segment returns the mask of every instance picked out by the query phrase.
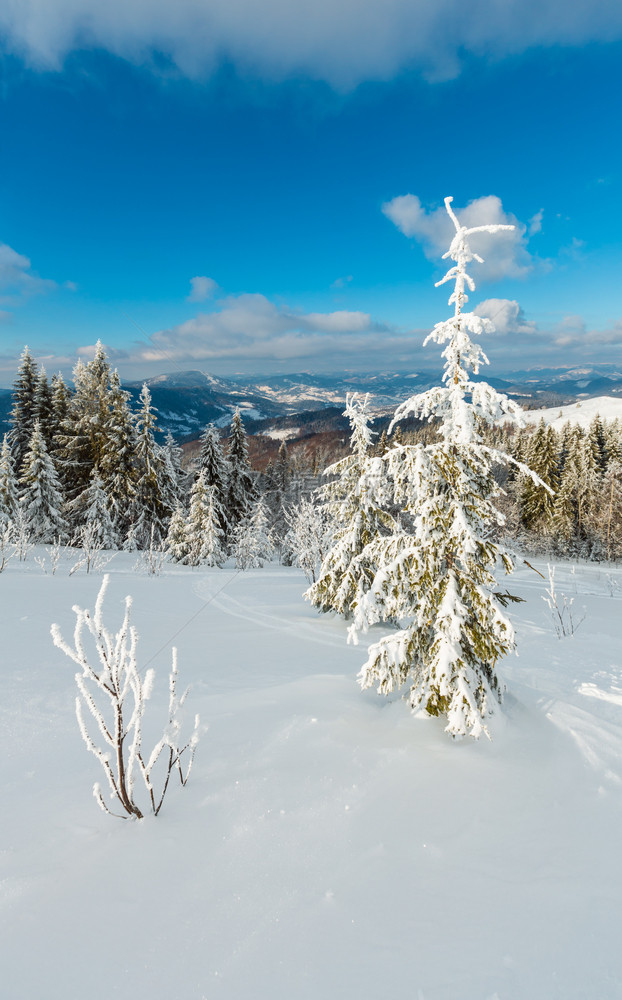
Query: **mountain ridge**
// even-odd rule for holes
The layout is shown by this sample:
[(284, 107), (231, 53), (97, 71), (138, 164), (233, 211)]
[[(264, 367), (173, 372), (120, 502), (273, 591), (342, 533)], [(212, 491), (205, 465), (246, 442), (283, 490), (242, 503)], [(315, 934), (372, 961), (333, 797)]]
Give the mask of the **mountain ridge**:
[[(217, 376), (196, 368), (123, 382), (124, 388), (130, 392), (135, 407), (143, 384), (149, 386), (161, 431), (170, 430), (180, 441), (196, 439), (209, 422), (223, 428), (229, 424), (238, 407), (251, 434), (290, 424), (296, 414), (307, 414), (306, 424), (312, 414), (326, 411), (328, 421), (333, 417), (328, 411), (342, 410), (348, 392), (369, 393), (372, 407), (378, 415), (386, 414), (415, 392), (425, 390), (439, 383), (439, 371), (396, 372), (390, 371), (365, 373), (350, 371), (335, 373), (299, 372), (250, 376), (238, 373), (231, 376)], [(599, 396), (622, 397), (622, 367), (612, 364), (526, 369), (493, 377), (481, 377), (499, 391), (510, 395), (526, 408), (557, 407)], [(0, 433), (8, 430), (12, 402), (10, 389), (0, 389)]]

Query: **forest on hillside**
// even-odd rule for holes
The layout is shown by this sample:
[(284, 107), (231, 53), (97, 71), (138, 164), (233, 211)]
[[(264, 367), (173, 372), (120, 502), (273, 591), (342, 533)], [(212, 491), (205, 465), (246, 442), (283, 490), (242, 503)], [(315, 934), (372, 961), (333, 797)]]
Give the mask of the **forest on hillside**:
[[(76, 365), (71, 389), (58, 374), (50, 379), (25, 348), (14, 386), (10, 433), (4, 436), (0, 458), (0, 515), (3, 561), (10, 551), (22, 556), (32, 543), (72, 545), (92, 553), (102, 549), (158, 550), (169, 559), (193, 565), (221, 565), (232, 555), (243, 568), (273, 558), (301, 564), (312, 581), (329, 547), (332, 528), (320, 490), (331, 476), (322, 475), (348, 453), (347, 442), (333, 434), (314, 447), (309, 442), (281, 443), (277, 456), (266, 461), (266, 448), (253, 447), (259, 469), (250, 464), (248, 436), (239, 413), (234, 414), (228, 433), (207, 425), (189, 461), (169, 432), (161, 444), (157, 430), (157, 415), (146, 385), (134, 410), (100, 343), (91, 362)], [(481, 429), (486, 443), (511, 455), (515, 463), (494, 469), (501, 491), (495, 501), (500, 516), (494, 536), (529, 553), (613, 561), (622, 557), (622, 426), (596, 417), (587, 430), (569, 422), (559, 431), (541, 422), (521, 428), (509, 423)], [(408, 522), (392, 489), (389, 455), (397, 446), (434, 441), (438, 429), (434, 421), (398, 424), (391, 435), (375, 432), (373, 414), (369, 414), (369, 454), (385, 462), (386, 481), (383, 502), (392, 517)], [(551, 491), (547, 491), (521, 470), (523, 465), (535, 472)]]

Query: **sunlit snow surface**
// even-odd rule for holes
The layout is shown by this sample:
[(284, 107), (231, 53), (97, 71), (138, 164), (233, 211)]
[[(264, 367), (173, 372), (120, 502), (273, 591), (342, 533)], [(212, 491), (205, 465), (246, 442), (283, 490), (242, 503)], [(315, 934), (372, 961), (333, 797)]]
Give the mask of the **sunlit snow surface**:
[(608, 421), (622, 419), (622, 401), (619, 397), (601, 396), (587, 399), (560, 407), (553, 407), (525, 411), (525, 416), (528, 422), (535, 423), (543, 419), (545, 423), (552, 426), (559, 431), (568, 420), (572, 424), (577, 424), (585, 429), (589, 426), (596, 416)]
[[(557, 639), (541, 596), (545, 582), (525, 566), (517, 572), (511, 589), (528, 599), (512, 611), (521, 654), (502, 665), (508, 691), (503, 712), (492, 724), (493, 740), (451, 742), (438, 720), (411, 717), (404, 702), (361, 692), (354, 681), (366, 649), (346, 646), (346, 623), (317, 613), (300, 598), (306, 583), (298, 571), (273, 565), (257, 571), (168, 569), (158, 579), (133, 574), (134, 555), (116, 555), (104, 614), (109, 627), (119, 627), (125, 593), (132, 593), (143, 665), (201, 608), (178, 638), (180, 683), (192, 683), (187, 709), (207, 722), (188, 787), (172, 789), (159, 818), (127, 823), (101, 814), (90, 792), (99, 766), (82, 744), (74, 714), (74, 666), (52, 645), (48, 627), (55, 620), (68, 637), (73, 629), (72, 603), (92, 608), (102, 577), (68, 576), (67, 564), (48, 577), (33, 562), (11, 563), (0, 577), (2, 627), (0, 996), (9, 1000), (136, 1000), (372, 1000), (395, 997), (422, 1000), (611, 1000), (622, 995), (621, 905), (622, 767), (622, 568), (557, 566), (556, 584), (586, 616), (574, 638)], [(145, 741), (165, 710), (170, 649), (155, 658), (156, 690), (145, 719)]]

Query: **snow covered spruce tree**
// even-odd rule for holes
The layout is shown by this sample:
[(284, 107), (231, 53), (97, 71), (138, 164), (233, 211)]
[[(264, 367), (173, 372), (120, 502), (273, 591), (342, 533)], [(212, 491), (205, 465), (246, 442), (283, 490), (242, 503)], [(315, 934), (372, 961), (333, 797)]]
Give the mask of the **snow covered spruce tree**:
[(109, 511), (109, 503), (99, 474), (94, 470), (87, 488), (77, 497), (67, 505), (67, 511), (71, 516), (75, 528), (73, 542), (79, 546), (84, 537), (84, 528), (91, 526), (91, 537), (102, 549), (116, 549), (118, 545), (117, 533)]
[(289, 529), (284, 540), (284, 549), (290, 564), (300, 566), (310, 583), (315, 582), (320, 568), (330, 548), (333, 525), (329, 522), (326, 512), (322, 506), (314, 503), (313, 499), (303, 496), (297, 504), (286, 509), (285, 516)]
[(183, 563), (188, 555), (189, 549), (186, 521), (186, 517), (183, 509), (180, 504), (174, 510), (170, 521), (167, 536), (165, 542), (165, 549), (167, 557), (173, 562)]
[(206, 485), (204, 472), (201, 472), (192, 489), (190, 501), (190, 508), (186, 524), (186, 534), (185, 539), (186, 553), (183, 560), (187, 565), (196, 566), (203, 564), (211, 566), (222, 566), (226, 560), (223, 530), (220, 526), (222, 521), (222, 512), (216, 496), (215, 487)]
[(513, 627), (502, 611), (511, 595), (497, 593), (494, 569), (513, 570), (512, 556), (490, 539), (500, 516), (492, 503), (500, 491), (491, 472), (493, 464), (513, 461), (507, 453), (483, 445), (481, 427), (507, 414), (521, 422), (520, 407), (484, 382), (473, 382), (468, 375), (489, 360), (471, 336), (493, 331), (491, 321), (463, 311), (467, 298), (465, 287), (474, 290), (474, 282), (466, 270), (469, 262), (482, 259), (469, 247), (469, 237), (476, 232), (495, 233), (510, 226), (488, 225), (467, 229), (458, 222), (448, 197), (444, 203), (456, 230), (446, 257), (456, 262), (437, 285), (453, 280), (455, 286), (448, 303), (455, 305), (453, 317), (436, 325), (425, 342), (445, 344), (443, 385), (413, 397), (398, 407), (392, 425), (409, 416), (438, 421), (438, 439), (434, 444), (396, 445), (385, 455), (386, 470), (395, 482), (396, 500), (402, 504), (412, 529), (372, 540), (366, 552), (370, 562), (379, 566), (371, 586), (358, 604), (350, 636), (378, 621), (391, 619), (400, 623), (400, 628), (370, 646), (368, 658), (359, 675), (362, 688), (374, 686), (384, 695), (408, 682), (410, 706), (447, 719), (446, 731), (454, 736), (487, 734), (485, 720), (502, 696), (495, 664), (515, 647)]
[(140, 395), (140, 408), (136, 421), (137, 434), (136, 443), (137, 482), (133, 503), (134, 516), (133, 521), (137, 539), (141, 547), (148, 547), (152, 526), (155, 530), (157, 541), (166, 536), (168, 522), (178, 499), (171, 495), (171, 490), (164, 490), (164, 479), (165, 463), (154, 437), (157, 419), (148, 386), (144, 382)]
[(121, 537), (126, 534), (131, 522), (138, 475), (136, 459), (137, 447), (137, 437), (134, 417), (129, 407), (130, 394), (122, 389), (118, 373), (116, 369), (111, 373), (108, 397), (109, 414), (106, 419), (105, 429), (107, 442), (105, 450), (102, 455), (99, 469), (110, 514), (114, 521), (117, 533)]
[(64, 502), (58, 477), (54, 464), (48, 453), (40, 426), (37, 420), (26, 452), (23, 459), (22, 474), (19, 480), (20, 494), (20, 502), (32, 539), (41, 542), (51, 542), (58, 537), (64, 537), (68, 529), (68, 525), (62, 513)]
[(0, 455), (0, 525), (11, 523), (14, 519), (18, 508), (18, 498), (17, 487), (14, 470), (13, 458), (8, 435), (4, 434)]
[(326, 520), (333, 525), (332, 547), (323, 560), (317, 579), (304, 595), (321, 611), (335, 611), (349, 618), (361, 593), (369, 589), (374, 576), (374, 565), (368, 560), (369, 544), (380, 534), (388, 535), (398, 529), (394, 520), (382, 506), (389, 500), (382, 459), (369, 457), (374, 435), (369, 426), (369, 396), (361, 397), (355, 393), (347, 396), (344, 416), (348, 417), (352, 431), (349, 454), (326, 469), (324, 475), (331, 478), (319, 491)]
[(227, 507), (226, 512), (228, 522), (232, 529), (245, 517), (256, 498), (255, 478), (249, 462), (247, 437), (239, 410), (236, 409), (231, 424), (228, 451)]
[(199, 457), (197, 476), (203, 472), (205, 486), (214, 488), (215, 499), (221, 511), (221, 521), (220, 525), (226, 537), (229, 527), (225, 510), (228, 502), (228, 489), (229, 467), (222, 449), (219, 433), (213, 424), (208, 424), (201, 437), (201, 449)]
[(13, 407), (11, 413), (11, 423), (12, 427), (10, 435), (15, 461), (15, 469), (17, 475), (21, 474), (23, 461), (33, 432), (36, 415), (36, 400), (39, 381), (37, 364), (26, 345), (20, 358), (20, 366), (13, 387)]
[(274, 545), (269, 525), (268, 513), (261, 498), (255, 505), (253, 510), (248, 516), (238, 523), (234, 533), (233, 553), (237, 567), (244, 570), (263, 566), (265, 562), (270, 561), (274, 553)]

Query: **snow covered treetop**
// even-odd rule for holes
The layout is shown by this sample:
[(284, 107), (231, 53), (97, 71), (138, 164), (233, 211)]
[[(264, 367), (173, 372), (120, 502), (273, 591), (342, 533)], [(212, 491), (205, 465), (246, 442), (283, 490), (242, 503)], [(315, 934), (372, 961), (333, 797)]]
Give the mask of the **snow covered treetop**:
[(455, 263), (435, 286), (454, 281), (454, 288), (448, 302), (455, 306), (453, 316), (436, 324), (424, 341), (424, 347), (431, 341), (447, 345), (442, 353), (445, 363), (442, 379), (443, 385), (412, 397), (398, 408), (389, 430), (398, 422), (411, 415), (424, 419), (441, 418), (440, 434), (445, 440), (463, 444), (481, 441), (477, 428), (477, 417), (493, 424), (506, 413), (522, 424), (521, 409), (511, 400), (484, 382), (473, 383), (470, 379), (470, 373), (477, 375), (482, 364), (489, 364), (488, 359), (479, 343), (472, 340), (470, 335), (494, 332), (494, 326), (491, 320), (479, 316), (472, 312), (463, 312), (463, 306), (468, 301), (465, 286), (472, 292), (476, 284), (466, 270), (468, 264), (474, 260), (483, 264), (482, 258), (470, 247), (469, 237), (476, 233), (493, 233), (516, 228), (510, 225), (490, 224), (468, 228), (461, 225), (451, 207), (452, 197), (446, 197), (445, 204), (447, 211), (454, 224), (456, 232), (443, 259), (451, 258)]
[(483, 259), (471, 249), (467, 238), (471, 235), (478, 232), (493, 233), (503, 230), (514, 230), (514, 225), (491, 224), (468, 228), (461, 225), (451, 207), (453, 197), (449, 196), (444, 199), (446, 209), (455, 226), (456, 231), (449, 248), (441, 259), (452, 258), (456, 263), (434, 287), (438, 287), (450, 280), (455, 280), (455, 288), (449, 299), (449, 304), (455, 303), (456, 315), (460, 314), (463, 304), (469, 299), (464, 290), (465, 282), (472, 292), (475, 288), (475, 283), (471, 277), (466, 271), (466, 266), (473, 260), (484, 264)]

